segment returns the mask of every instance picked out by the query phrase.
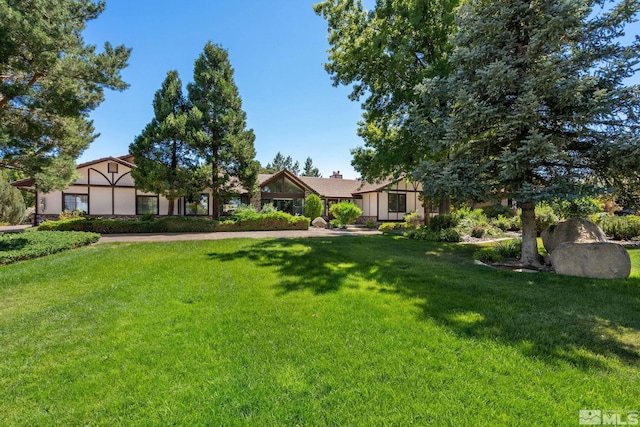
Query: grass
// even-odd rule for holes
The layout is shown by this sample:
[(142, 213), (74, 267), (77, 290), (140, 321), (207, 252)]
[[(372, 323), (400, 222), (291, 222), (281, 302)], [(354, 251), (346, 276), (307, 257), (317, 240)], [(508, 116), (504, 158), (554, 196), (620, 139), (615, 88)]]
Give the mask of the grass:
[(421, 242), (383, 236), (333, 238), (206, 241), (97, 245), (0, 268), (0, 425), (508, 425), (577, 425), (579, 409), (640, 409), (640, 251), (631, 251), (634, 269), (630, 280), (612, 281), (499, 271), (471, 264), (474, 247)]

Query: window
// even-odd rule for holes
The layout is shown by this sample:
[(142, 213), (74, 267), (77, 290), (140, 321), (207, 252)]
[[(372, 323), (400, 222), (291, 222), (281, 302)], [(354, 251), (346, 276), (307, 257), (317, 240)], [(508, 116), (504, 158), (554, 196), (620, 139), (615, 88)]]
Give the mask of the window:
[(388, 202), (389, 200), (388, 207), (388, 212), (406, 212), (406, 194), (402, 193), (389, 193)]
[(293, 183), (293, 182), (286, 178), (284, 180), (284, 193), (291, 194), (295, 194), (304, 193), (304, 190), (299, 187)]
[(108, 163), (108, 173), (118, 173), (118, 164), (116, 163), (110, 163), (112, 162)]
[(63, 210), (72, 211), (82, 211), (88, 214), (88, 195), (84, 194), (64, 194), (63, 201)]
[(199, 198), (185, 198), (185, 215), (209, 215), (209, 196), (206, 194), (201, 194)]
[(137, 195), (136, 198), (136, 214), (140, 215), (150, 214), (159, 215), (158, 196), (151, 196)]

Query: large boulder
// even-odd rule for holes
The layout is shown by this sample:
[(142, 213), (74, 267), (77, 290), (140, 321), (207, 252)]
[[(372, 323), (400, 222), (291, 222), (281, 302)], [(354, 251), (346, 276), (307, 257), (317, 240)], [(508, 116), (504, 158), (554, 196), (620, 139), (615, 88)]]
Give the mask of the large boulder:
[(546, 251), (551, 254), (561, 243), (579, 243), (602, 242), (607, 241), (606, 235), (595, 223), (583, 218), (573, 218), (559, 223), (548, 228), (541, 233), (541, 238)]
[(312, 226), (318, 228), (326, 228), (327, 224), (327, 222), (321, 217), (316, 217), (312, 222)]
[(551, 261), (555, 271), (559, 274), (565, 275), (605, 279), (623, 279), (629, 276), (631, 269), (631, 263), (629, 254), (623, 246), (615, 243), (605, 242), (592, 242), (590, 243), (562, 243), (556, 247), (550, 255)]

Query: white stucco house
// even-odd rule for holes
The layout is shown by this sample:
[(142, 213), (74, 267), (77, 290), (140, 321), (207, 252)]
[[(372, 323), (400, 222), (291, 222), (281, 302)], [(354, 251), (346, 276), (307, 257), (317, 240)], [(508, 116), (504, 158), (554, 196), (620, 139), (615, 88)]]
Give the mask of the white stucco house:
[[(242, 189), (219, 205), (222, 215), (241, 203), (252, 204), (258, 208), (270, 202), (280, 210), (295, 214), (302, 214), (304, 210), (304, 199), (310, 194), (316, 194), (323, 200), (325, 207), (325, 216), (329, 216), (328, 209), (332, 204), (341, 201), (351, 201), (364, 211), (359, 221), (399, 221), (408, 212), (417, 211), (420, 216), (424, 216), (424, 210), (419, 195), (422, 189), (420, 184), (403, 180), (388, 180), (377, 185), (357, 180), (343, 179), (338, 171), (328, 178), (321, 178), (298, 176), (286, 170), (272, 174), (260, 174), (258, 178), (260, 191), (251, 197)], [(161, 195), (144, 192), (137, 189), (130, 171), (136, 167), (131, 156), (107, 157), (77, 165), (79, 178), (64, 190), (45, 193), (37, 192), (34, 221), (57, 218), (62, 211), (82, 210), (89, 216), (114, 217), (135, 217), (146, 214), (168, 215), (168, 200)], [(213, 214), (212, 192), (205, 190), (197, 200), (178, 199), (173, 214), (209, 216)], [(12, 183), (18, 188), (33, 189), (33, 180), (25, 179)]]

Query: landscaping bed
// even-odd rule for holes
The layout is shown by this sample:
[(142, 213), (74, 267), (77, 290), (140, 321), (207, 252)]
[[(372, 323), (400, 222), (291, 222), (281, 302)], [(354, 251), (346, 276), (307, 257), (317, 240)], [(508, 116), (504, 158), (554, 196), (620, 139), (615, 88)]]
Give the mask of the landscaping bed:
[(272, 212), (263, 214), (248, 215), (223, 221), (217, 221), (205, 219), (180, 216), (175, 216), (146, 220), (123, 220), (96, 218), (88, 218), (82, 217), (43, 222), (38, 228), (39, 230), (58, 231), (86, 231), (104, 234), (160, 233), (210, 232), (237, 231), (263, 231), (286, 230), (307, 230), (309, 226), (309, 218), (291, 215), (281, 212)]
[(0, 235), (0, 265), (7, 264), (15, 262), (44, 256), (97, 242), (101, 235), (95, 233), (79, 232), (55, 232), (49, 231), (37, 233), (33, 232), (17, 233), (8, 233)]

